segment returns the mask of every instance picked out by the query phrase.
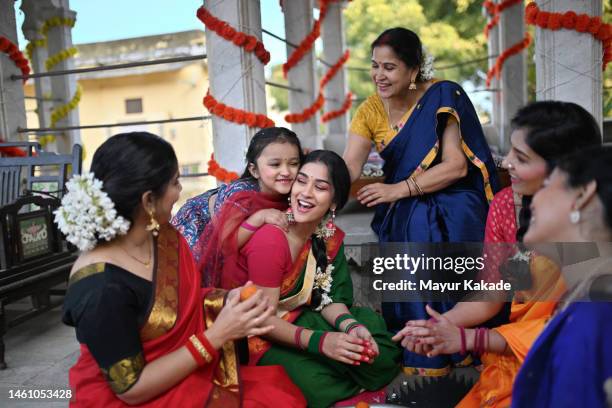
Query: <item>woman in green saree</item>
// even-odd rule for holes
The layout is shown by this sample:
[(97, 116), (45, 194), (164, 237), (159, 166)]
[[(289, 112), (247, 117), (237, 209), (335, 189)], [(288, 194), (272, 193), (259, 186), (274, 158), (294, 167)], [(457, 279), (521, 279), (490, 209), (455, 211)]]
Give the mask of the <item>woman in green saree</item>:
[[(364, 390), (373, 391), (381, 389), (398, 374), (401, 351), (393, 342), (382, 317), (370, 309), (353, 306), (353, 288), (342, 244), (344, 233), (333, 224), (335, 213), (347, 202), (350, 177), (343, 159), (333, 152), (319, 150), (308, 154), (292, 188), (288, 213), (291, 223), (287, 231), (269, 224), (256, 228), (244, 221), (240, 227), (255, 232), (234, 258), (228, 258), (222, 267), (221, 285), (226, 288), (234, 288), (250, 280), (265, 293), (276, 308), (276, 315), (267, 319), (266, 323), (275, 327), (266, 337), (250, 337), (249, 342), (249, 364), (266, 365), (282, 365), (292, 379), (301, 389), (311, 407), (327, 407), (338, 401), (352, 397)], [(233, 218), (230, 212), (242, 211), (238, 206), (228, 205), (220, 213), (221, 220)], [(218, 248), (206, 248), (213, 253)], [(251, 192), (237, 194), (257, 194)]]

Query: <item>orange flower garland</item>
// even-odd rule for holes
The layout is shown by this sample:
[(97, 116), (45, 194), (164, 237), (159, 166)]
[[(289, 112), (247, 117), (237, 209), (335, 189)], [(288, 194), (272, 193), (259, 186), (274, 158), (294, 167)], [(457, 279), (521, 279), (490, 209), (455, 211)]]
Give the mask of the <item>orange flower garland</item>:
[(219, 181), (225, 183), (229, 183), (239, 178), (239, 175), (235, 172), (231, 172), (227, 170), (220, 166), (218, 162), (214, 158), (214, 154), (211, 154), (211, 158), (208, 162), (208, 174), (215, 177)]
[(203, 104), (211, 113), (228, 121), (236, 123), (241, 125), (245, 124), (250, 127), (256, 127), (263, 128), (275, 126), (275, 122), (263, 114), (257, 114), (232, 107), (218, 101), (208, 91), (203, 100)]
[[(319, 92), (317, 98), (312, 105), (307, 108), (300, 113), (290, 113), (285, 116), (285, 120), (289, 123), (301, 123), (310, 119), (318, 111), (322, 109), (324, 102), (323, 89), (344, 64), (346, 63), (350, 55), (349, 51), (347, 50), (334, 65), (332, 65), (328, 71), (320, 81), (319, 84)], [(332, 113), (339, 111), (329, 112)], [(340, 116), (338, 115), (333, 117)]]
[(288, 58), (287, 62), (283, 64), (282, 68), (284, 76), (286, 79), (288, 71), (295, 67), (298, 63), (312, 48), (316, 39), (320, 37), (321, 31), (321, 24), (324, 19), (327, 12), (327, 4), (334, 0), (320, 0), (320, 6), (319, 19), (315, 21), (311, 31), (301, 42)]
[(490, 30), (496, 26), (499, 23), (500, 15), (505, 9), (518, 4), (522, 4), (523, 0), (505, 0), (498, 4), (494, 3), (490, 0), (485, 0), (483, 6), (487, 12), (492, 18), (490, 22), (486, 26), (484, 30), (484, 34), (486, 38), (488, 38)]
[(343, 115), (351, 108), (352, 104), (352, 99), (353, 95), (349, 92), (346, 96), (345, 100), (343, 104), (339, 110), (327, 112), (323, 115), (321, 119), (324, 123), (334, 119)]
[[(12, 42), (7, 38), (3, 36), (0, 36), (0, 52), (6, 53), (9, 57), (21, 71), (23, 76), (29, 75), (30, 71), (29, 63), (23, 54), (19, 49), (17, 45)], [(24, 79), (23, 81), (24, 83), (28, 80)]]
[(535, 25), (543, 29), (547, 29), (555, 31), (562, 28), (576, 31), (582, 33), (589, 33), (598, 40), (602, 42), (603, 50), (603, 70), (607, 69), (607, 65), (612, 59), (612, 24), (603, 23), (599, 16), (592, 17), (586, 14), (577, 14), (571, 10), (564, 13), (558, 13), (541, 11), (534, 1), (526, 6), (525, 11), (525, 20), (527, 24)]
[(197, 11), (197, 17), (210, 29), (226, 40), (231, 42), (249, 52), (253, 52), (263, 65), (266, 65), (270, 60), (270, 54), (265, 48), (262, 42), (257, 39), (256, 37), (237, 30), (224, 21), (219, 19), (211, 14), (203, 5)]
[(503, 65), (506, 60), (513, 55), (518, 53), (530, 46), (532, 39), (529, 33), (525, 33), (525, 36), (523, 40), (507, 49), (497, 58), (494, 66), (487, 72), (486, 85), (488, 87), (490, 87), (493, 77), (500, 77)]

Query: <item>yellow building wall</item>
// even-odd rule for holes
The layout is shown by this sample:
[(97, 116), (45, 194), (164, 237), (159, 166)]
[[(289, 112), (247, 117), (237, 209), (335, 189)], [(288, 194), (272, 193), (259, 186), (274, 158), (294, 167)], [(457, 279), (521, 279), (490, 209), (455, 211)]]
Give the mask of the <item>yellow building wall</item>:
[[(78, 80), (84, 92), (79, 107), (80, 125), (134, 122), (209, 115), (201, 101), (208, 87), (208, 76), (205, 64), (193, 63), (176, 70), (138, 75), (127, 75), (131, 72), (126, 70), (126, 75), (109, 78), (89, 79)], [(203, 173), (207, 171), (207, 164), (212, 152), (212, 128), (210, 120), (134, 126), (119, 126), (110, 128), (81, 130), (81, 138), (87, 153), (82, 167), (88, 170), (94, 151), (109, 137), (118, 133), (134, 131), (147, 131), (161, 136), (172, 144), (176, 152), (181, 173), (186, 171)], [(175, 210), (187, 199), (215, 186), (215, 180), (211, 177), (203, 177), (191, 178), (185, 177), (180, 180), (184, 188)], [(27, 99), (26, 104), (28, 127), (38, 127), (38, 119), (35, 112), (36, 104), (35, 100)], [(142, 98), (142, 113), (126, 114), (126, 99)], [(34, 96), (33, 84), (26, 85), (26, 95)]]

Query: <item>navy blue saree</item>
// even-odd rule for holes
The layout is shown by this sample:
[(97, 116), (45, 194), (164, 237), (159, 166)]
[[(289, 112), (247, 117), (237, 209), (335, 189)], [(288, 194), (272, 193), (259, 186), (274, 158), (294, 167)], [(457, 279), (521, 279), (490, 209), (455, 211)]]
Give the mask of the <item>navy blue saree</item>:
[[(405, 125), (380, 154), (385, 161), (384, 170), (386, 176), (385, 183), (391, 184), (400, 182), (412, 176), (416, 176), (440, 162), (440, 143), (450, 115), (459, 123), (462, 148), (469, 162), (467, 175), (453, 184), (437, 192), (399, 200), (393, 203), (377, 205), (372, 227), (379, 237), (379, 242), (483, 242), (489, 202), (499, 188), (495, 166), (475, 109), (464, 91), (458, 84), (448, 81), (439, 81), (430, 86), (418, 103)], [(407, 320), (428, 318), (425, 312), (424, 303), (413, 302), (409, 303), (383, 303), (383, 314), (390, 330), (397, 331), (402, 328)], [(408, 373), (418, 373), (428, 375), (443, 375), (448, 371), (449, 359), (443, 356), (431, 359), (405, 351), (404, 364)], [(454, 304), (450, 302), (433, 305), (440, 313), (450, 309)]]

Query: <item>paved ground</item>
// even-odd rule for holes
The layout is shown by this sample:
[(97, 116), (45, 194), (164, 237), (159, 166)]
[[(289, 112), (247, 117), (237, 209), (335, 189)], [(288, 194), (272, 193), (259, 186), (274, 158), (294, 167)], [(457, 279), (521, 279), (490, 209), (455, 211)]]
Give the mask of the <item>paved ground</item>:
[[(78, 346), (73, 329), (61, 323), (61, 310), (57, 308), (25, 323), (9, 330), (5, 338), (7, 369), (0, 371), (0, 407), (67, 407), (67, 400), (29, 399), (10, 399), (10, 392), (20, 390), (68, 390), (68, 370), (75, 362), (78, 356)], [(9, 305), (14, 309), (16, 305)]]

